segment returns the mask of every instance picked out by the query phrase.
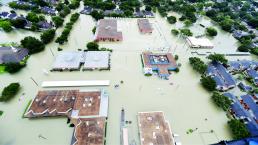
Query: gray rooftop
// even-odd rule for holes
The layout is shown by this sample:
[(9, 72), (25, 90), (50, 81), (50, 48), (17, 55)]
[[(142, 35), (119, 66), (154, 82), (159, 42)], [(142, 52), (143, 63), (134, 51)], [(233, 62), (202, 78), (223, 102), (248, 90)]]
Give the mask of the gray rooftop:
[(72, 51), (65, 51), (67, 52), (63, 52), (59, 53), (52, 67), (52, 69), (56, 70), (63, 69), (61, 70), (66, 69), (80, 69), (80, 64), (84, 62), (84, 52)]
[(23, 48), (11, 47), (0, 47), (0, 64), (8, 63), (12, 62), (17, 63), (23, 60), (28, 54), (28, 50)]
[(108, 51), (88, 51), (87, 53), (86, 51), (85, 58), (84, 69), (105, 69), (109, 68), (109, 62), (110, 52)]

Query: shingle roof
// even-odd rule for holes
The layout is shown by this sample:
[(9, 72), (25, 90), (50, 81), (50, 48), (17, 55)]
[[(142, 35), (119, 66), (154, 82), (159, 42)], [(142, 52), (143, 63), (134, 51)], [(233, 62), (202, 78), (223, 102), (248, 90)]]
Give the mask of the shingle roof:
[(28, 50), (23, 48), (6, 47), (5, 47), (0, 47), (0, 64), (13, 62), (17, 62), (15, 63), (19, 62), (24, 59), (24, 56), (25, 58), (28, 54)]

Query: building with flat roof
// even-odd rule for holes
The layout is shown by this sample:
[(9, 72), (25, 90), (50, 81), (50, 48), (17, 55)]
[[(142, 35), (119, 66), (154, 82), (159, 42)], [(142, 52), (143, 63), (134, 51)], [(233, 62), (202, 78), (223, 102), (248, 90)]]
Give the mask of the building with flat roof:
[(29, 52), (28, 50), (24, 48), (10, 47), (0, 47), (0, 64), (13, 63), (18, 63), (23, 60), (27, 57)]
[(105, 131), (106, 123), (106, 119), (102, 117), (98, 118), (79, 118), (75, 126), (74, 133), (73, 133), (71, 145), (103, 145), (104, 143)]
[(25, 114), (25, 117), (32, 118), (36, 117), (57, 116), (66, 116), (72, 119), (97, 117), (107, 117), (108, 103), (108, 96), (104, 91), (96, 90), (89, 91), (85, 90), (48, 90), (46, 91), (39, 91), (37, 95), (34, 99), (29, 107), (29, 108)]
[(84, 62), (85, 58), (84, 56), (84, 52), (80, 51), (65, 51), (63, 52), (62, 52), (58, 54), (52, 67), (53, 72), (54, 71), (59, 70), (78, 70), (80, 69), (80, 65)]
[(33, 118), (40, 117), (66, 116), (67, 116), (75, 127), (71, 143), (71, 145), (103, 145), (105, 138), (105, 133), (106, 121), (108, 114), (108, 95), (105, 91), (101, 90), (49, 90), (45, 91), (39, 91), (37, 95), (32, 102), (23, 117)]
[(102, 19), (98, 21), (96, 29), (95, 38), (94, 40), (98, 42), (99, 41), (122, 41), (123, 39), (122, 32), (118, 30), (118, 27), (117, 20), (113, 19)]
[(81, 51), (66, 51), (58, 54), (52, 67), (52, 71), (74, 70), (80, 70), (80, 69), (83, 64), (83, 70), (92, 70), (96, 69), (103, 70), (109, 70), (110, 68), (110, 54), (112, 54), (108, 51), (89, 51), (85, 52)]
[(143, 52), (141, 56), (142, 56), (142, 60), (144, 69), (144, 73), (147, 74), (151, 74), (154, 72), (152, 71), (157, 71), (160, 77), (165, 79), (169, 79), (168, 78), (170, 74), (169, 70), (170, 71), (176, 70), (177, 66), (176, 62), (174, 58), (171, 53), (154, 53), (150, 52), (146, 51), (148, 52)]
[(165, 121), (164, 113), (160, 111), (161, 112), (139, 112), (138, 115), (138, 124), (139, 128), (140, 138), (141, 145), (174, 145), (175, 143), (174, 139), (172, 135), (171, 129), (168, 121), (166, 119)]
[(188, 44), (191, 48), (213, 48), (214, 46), (210, 40), (206, 38), (202, 37), (198, 38), (194, 37), (187, 37), (186, 40)]
[(137, 21), (138, 27), (140, 32), (144, 34), (148, 33), (152, 33), (153, 30), (151, 25), (148, 19), (138, 19)]
[(89, 51), (85, 53), (85, 62), (83, 68), (85, 70), (103, 69), (110, 69), (110, 52), (108, 51)]

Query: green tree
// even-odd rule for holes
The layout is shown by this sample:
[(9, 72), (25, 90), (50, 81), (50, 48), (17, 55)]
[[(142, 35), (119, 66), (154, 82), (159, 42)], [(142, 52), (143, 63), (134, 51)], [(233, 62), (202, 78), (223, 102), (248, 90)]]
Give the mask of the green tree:
[(99, 20), (104, 18), (104, 16), (103, 12), (98, 12), (97, 10), (93, 10), (90, 15), (96, 20)]
[(98, 51), (99, 49), (99, 45), (95, 42), (91, 42), (87, 43), (87, 50), (90, 51)]
[(187, 28), (188, 27), (193, 24), (192, 23), (189, 19), (188, 19), (187, 18), (184, 22), (184, 24)]
[(39, 22), (39, 18), (36, 13), (32, 12), (31, 12), (27, 14), (26, 19), (30, 21), (35, 23)]
[(171, 32), (172, 34), (177, 36), (179, 33), (180, 32), (176, 29), (172, 29)]
[(180, 33), (184, 36), (192, 36), (194, 34), (190, 31), (191, 30), (186, 28), (184, 29), (180, 29)]
[(172, 16), (168, 16), (170, 17), (167, 17), (167, 21), (171, 24), (173, 24), (177, 22), (176, 17)]
[(214, 62), (219, 62), (223, 64), (227, 64), (228, 60), (226, 59), (224, 55), (220, 54), (210, 54), (208, 57), (208, 59)]
[(250, 134), (246, 128), (244, 123), (238, 120), (234, 119), (233, 119), (229, 121), (228, 124), (230, 128), (232, 133), (233, 133), (234, 139), (240, 139), (245, 138), (250, 136)]
[(202, 85), (206, 90), (210, 91), (214, 91), (216, 88), (216, 82), (209, 76), (204, 76), (204, 74), (201, 78), (201, 80), (200, 80)]
[(251, 48), (250, 44), (242, 44), (238, 47), (238, 51), (243, 52), (247, 52), (252, 49)]
[(218, 92), (213, 92), (212, 99), (215, 104), (219, 107), (223, 109), (224, 111), (228, 111), (231, 105), (231, 100), (227, 97), (223, 95), (222, 95)]
[(217, 34), (217, 30), (216, 29), (212, 27), (208, 27), (207, 29), (206, 27), (206, 34), (209, 36), (216, 36)]
[(18, 83), (12, 83), (10, 84), (6, 87), (4, 88), (1, 95), (0, 100), (1, 102), (5, 101), (4, 102), (8, 101), (14, 97), (18, 92), (20, 88), (20, 84)]
[(54, 39), (55, 35), (55, 30), (53, 29), (49, 29), (51, 30), (47, 30), (42, 33), (40, 37), (42, 42), (45, 44), (48, 44), (49, 43)]
[(64, 21), (64, 19), (62, 17), (58, 16), (54, 16), (53, 15), (52, 20), (54, 23), (56, 28), (57, 28), (63, 25)]
[(28, 36), (29, 37), (25, 37), (22, 41), (21, 39), (21, 44), (23, 48), (27, 48), (29, 50), (29, 54), (32, 54), (37, 53), (44, 50), (45, 47), (43, 43), (39, 40), (34, 37)]
[(24, 28), (25, 27), (27, 23), (25, 19), (21, 18), (17, 18), (13, 20), (11, 20), (12, 27), (13, 26), (16, 28)]
[(8, 63), (4, 64), (5, 66), (5, 71), (6, 71), (12, 74), (18, 72), (24, 67), (26, 66), (26, 64), (14, 63)]
[(10, 32), (14, 29), (12, 29), (12, 26), (10, 22), (11, 21), (3, 20), (5, 21), (0, 21), (0, 27), (6, 32)]
[(207, 68), (207, 66), (200, 58), (196, 57), (190, 57), (189, 60), (190, 64), (193, 68), (193, 69), (202, 74), (204, 74), (206, 72)]

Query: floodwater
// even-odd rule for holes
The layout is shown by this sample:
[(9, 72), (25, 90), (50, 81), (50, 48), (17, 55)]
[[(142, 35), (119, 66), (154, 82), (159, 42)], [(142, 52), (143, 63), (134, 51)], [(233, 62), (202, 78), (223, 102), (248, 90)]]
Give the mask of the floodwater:
[[(150, 20), (154, 28), (153, 34), (149, 35), (143, 35), (139, 33), (136, 19), (119, 19), (118, 23), (123, 33), (124, 41), (117, 43), (108, 43), (104, 42), (100, 43), (101, 46), (111, 48), (114, 50), (111, 57), (111, 71), (59, 72), (50, 72), (48, 76), (43, 73), (43, 69), (50, 70), (59, 45), (53, 42), (46, 46), (45, 51), (34, 55), (29, 58), (27, 65), (22, 71), (16, 74), (12, 75), (6, 73), (0, 75), (0, 89), (12, 82), (20, 82), (22, 88), (18, 95), (8, 103), (0, 103), (0, 110), (4, 111), (3, 115), (0, 119), (0, 145), (69, 145), (72, 137), (73, 129), (66, 124), (66, 118), (24, 119), (21, 117), (29, 100), (34, 98), (38, 90), (42, 89), (40, 85), (42, 81), (53, 80), (111, 80), (111, 86), (103, 88), (110, 94), (109, 111), (106, 142), (107, 145), (119, 145), (120, 141), (120, 111), (123, 106), (126, 112), (126, 119), (132, 121), (132, 125), (130, 125), (130, 138), (135, 140), (139, 145), (139, 136), (137, 126), (137, 112), (148, 111), (164, 111), (166, 119), (169, 121), (173, 133), (179, 134), (183, 144), (188, 145), (198, 145), (214, 143), (220, 140), (231, 139), (231, 135), (227, 126), (227, 119), (225, 113), (214, 105), (210, 97), (210, 94), (201, 87), (199, 83), (200, 75), (193, 71), (188, 63), (188, 59), (191, 55), (190, 50), (183, 39), (179, 37), (172, 36), (170, 32), (171, 28), (178, 28), (183, 25), (179, 22), (174, 25), (167, 24), (166, 20), (157, 15), (157, 17)], [(142, 72), (142, 66), (140, 57), (141, 51), (152, 49), (156, 51), (163, 47), (171, 46), (171, 49), (163, 50), (179, 55), (179, 61), (182, 65), (179, 73), (172, 73), (169, 80), (161, 80), (157, 76), (145, 77)], [(68, 43), (60, 47), (64, 50), (86, 49), (86, 43), (93, 40), (93, 35), (91, 31), (95, 24), (92, 18), (88, 16), (81, 15), (70, 35)], [(230, 34), (219, 31), (219, 35), (212, 40), (217, 48), (226, 49), (237, 49), (236, 41)], [(34, 36), (39, 37), (39, 35), (28, 31), (16, 30), (8, 35), (0, 31), (0, 43), (4, 43), (13, 41), (18, 43), (24, 36)], [(191, 27), (194, 33), (203, 33), (204, 29), (199, 27), (199, 23), (205, 23), (205, 25), (214, 25), (206, 18), (201, 18), (195, 25)], [(114, 84), (119, 84), (121, 80), (125, 81), (118, 88), (114, 88)], [(190, 134), (185, 133), (190, 129), (197, 129), (197, 130)], [(58, 34), (59, 36), (63, 28), (58, 28)], [(25, 93), (25, 97), (19, 101), (23, 93)], [(39, 135), (43, 135), (46, 139), (39, 138)], [(86, 89), (83, 87), (71, 89)], [(234, 56), (229, 59), (237, 59)], [(215, 133), (209, 133), (212, 129)], [(243, 57), (247, 59), (252, 59), (249, 57)]]

